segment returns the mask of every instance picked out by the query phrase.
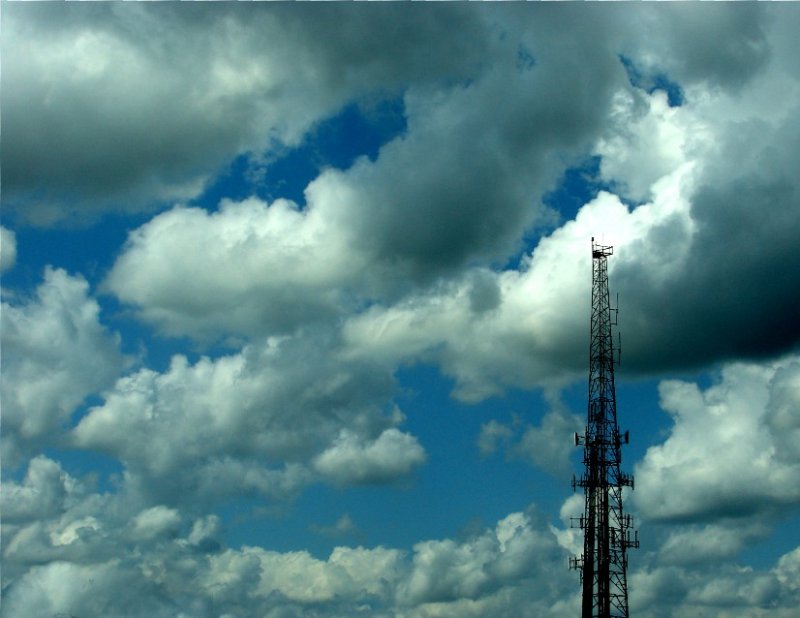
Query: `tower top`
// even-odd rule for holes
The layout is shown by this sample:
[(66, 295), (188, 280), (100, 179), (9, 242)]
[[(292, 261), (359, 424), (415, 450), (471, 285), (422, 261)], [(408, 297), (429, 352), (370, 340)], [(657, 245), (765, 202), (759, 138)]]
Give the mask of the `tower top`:
[(613, 254), (613, 246), (605, 246), (595, 243), (595, 239), (596, 238), (592, 237), (592, 255), (593, 259), (595, 259), (603, 257), (607, 257)]

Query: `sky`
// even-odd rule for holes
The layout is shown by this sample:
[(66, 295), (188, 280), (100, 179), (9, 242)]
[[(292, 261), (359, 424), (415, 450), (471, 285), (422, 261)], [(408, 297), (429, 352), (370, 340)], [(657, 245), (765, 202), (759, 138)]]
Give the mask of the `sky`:
[(2, 616), (237, 617), (573, 617), (580, 611), (579, 575), (567, 567), (583, 541), (570, 522), (584, 507), (571, 482), (582, 470), (573, 437), (586, 423), (592, 237), (615, 248), (609, 263), (610, 294), (619, 301), (618, 419), (632, 440), (623, 450), (623, 469), (636, 478), (624, 501), (638, 528), (641, 547), (629, 553), (630, 615), (655, 618), (794, 617), (800, 602), (800, 189), (800, 4), (489, 4), (3, 3), (2, 28), (2, 349)]

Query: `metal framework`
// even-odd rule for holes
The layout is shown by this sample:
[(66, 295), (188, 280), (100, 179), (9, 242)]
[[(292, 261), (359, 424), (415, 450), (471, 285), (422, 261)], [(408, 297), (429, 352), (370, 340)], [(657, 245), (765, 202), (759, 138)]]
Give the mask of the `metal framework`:
[(623, 487), (634, 487), (633, 477), (620, 471), (621, 445), (629, 442), (629, 432), (620, 435), (617, 423), (614, 373), (615, 353), (619, 358), (619, 348), (614, 346), (612, 328), (617, 322), (618, 307), (611, 308), (608, 287), (607, 258), (613, 254), (613, 247), (597, 245), (592, 237), (592, 301), (587, 424), (584, 435), (575, 434), (575, 445), (583, 445), (583, 462), (586, 470), (579, 479), (573, 478), (573, 489), (583, 488), (585, 495), (585, 514), (572, 523), (584, 530), (584, 550), (582, 555), (570, 559), (570, 567), (580, 571), (582, 587), (582, 618), (628, 618), (627, 549), (639, 547), (638, 532), (632, 530), (631, 516), (623, 513)]

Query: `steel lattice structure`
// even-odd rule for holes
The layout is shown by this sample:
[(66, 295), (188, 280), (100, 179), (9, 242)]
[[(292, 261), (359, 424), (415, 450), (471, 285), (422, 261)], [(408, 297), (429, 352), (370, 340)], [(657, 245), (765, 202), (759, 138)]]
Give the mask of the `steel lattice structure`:
[(633, 477), (620, 471), (621, 457), (621, 444), (628, 444), (628, 432), (621, 436), (617, 424), (615, 383), (614, 378), (615, 351), (612, 328), (616, 324), (617, 308), (611, 308), (608, 287), (607, 258), (613, 254), (613, 247), (597, 245), (592, 237), (592, 305), (588, 397), (588, 421), (584, 435), (575, 434), (575, 445), (583, 445), (583, 462), (586, 470), (580, 479), (573, 479), (573, 489), (583, 488), (585, 495), (585, 512), (575, 523), (584, 531), (584, 550), (582, 555), (571, 559), (570, 566), (580, 571), (582, 586), (582, 618), (628, 618), (627, 561), (627, 549), (639, 547), (638, 533), (632, 530), (631, 516), (623, 513), (623, 487), (634, 487)]

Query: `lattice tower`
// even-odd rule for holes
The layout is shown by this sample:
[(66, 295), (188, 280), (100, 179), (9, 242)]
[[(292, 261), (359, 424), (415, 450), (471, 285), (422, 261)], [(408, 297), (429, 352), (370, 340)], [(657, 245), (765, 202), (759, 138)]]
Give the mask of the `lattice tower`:
[(592, 303), (588, 395), (588, 420), (584, 435), (575, 434), (575, 445), (583, 445), (583, 462), (586, 470), (579, 479), (573, 478), (573, 489), (583, 488), (585, 496), (585, 512), (574, 523), (584, 531), (584, 554), (570, 559), (570, 566), (580, 571), (582, 587), (582, 618), (628, 618), (627, 549), (639, 547), (638, 532), (632, 530), (631, 517), (623, 512), (623, 487), (634, 487), (633, 476), (621, 473), (621, 445), (629, 442), (629, 434), (620, 435), (617, 420), (614, 366), (619, 357), (619, 347), (614, 345), (612, 328), (617, 322), (618, 308), (610, 305), (608, 282), (607, 258), (613, 254), (613, 247), (597, 245), (592, 237)]

